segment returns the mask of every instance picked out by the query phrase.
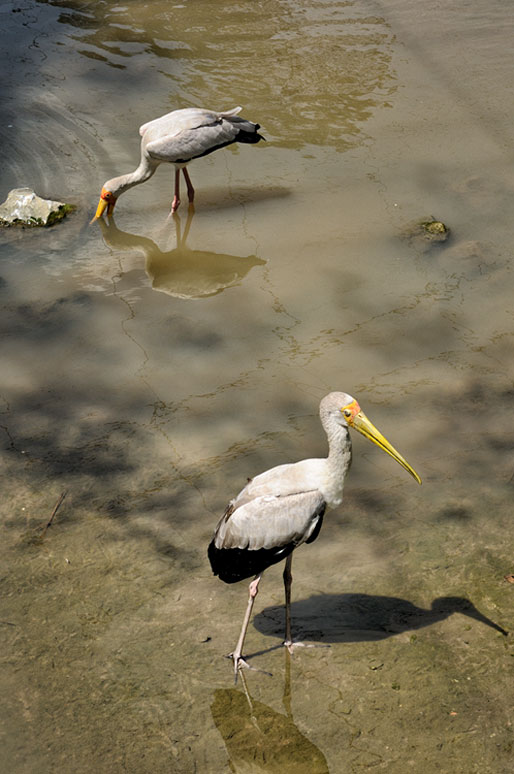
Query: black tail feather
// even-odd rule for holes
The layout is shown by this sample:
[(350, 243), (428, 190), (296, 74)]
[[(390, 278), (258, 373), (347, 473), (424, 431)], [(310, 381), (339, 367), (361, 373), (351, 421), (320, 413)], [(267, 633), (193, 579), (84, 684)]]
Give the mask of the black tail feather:
[[(217, 150), (232, 144), (235, 142), (239, 142), (249, 144), (253, 144), (266, 139), (256, 132), (258, 131), (252, 132), (246, 131), (241, 129), (236, 137), (236, 138), (209, 148), (204, 152), (190, 158), (174, 159), (174, 163), (185, 164), (196, 158), (200, 158), (210, 154)], [(259, 128), (258, 123), (255, 127)]]
[(208, 555), (213, 573), (226, 583), (233, 583), (256, 576), (272, 565), (286, 558), (296, 547), (293, 542), (281, 547), (266, 549), (262, 548), (255, 550), (235, 548), (227, 549), (217, 549), (213, 539), (208, 548)]
[(255, 131), (247, 131), (240, 129), (236, 139), (237, 142), (252, 144), (258, 143), (261, 140), (265, 141), (265, 138), (256, 131), (260, 128), (260, 124), (255, 124)]

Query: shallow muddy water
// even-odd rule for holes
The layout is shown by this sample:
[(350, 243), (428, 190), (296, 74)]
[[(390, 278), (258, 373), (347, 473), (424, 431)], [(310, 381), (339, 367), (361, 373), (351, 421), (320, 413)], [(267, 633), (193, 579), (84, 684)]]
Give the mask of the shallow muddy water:
[[(76, 203), (78, 211), (54, 229), (1, 231), (2, 369), (0, 413), (2, 444), (2, 755), (10, 772), (310, 772), (411, 771), (504, 774), (512, 770), (513, 585), (503, 579), (512, 572), (513, 406), (512, 138), (513, 22), (510, 2), (319, 2), (43, 2), (0, 3), (2, 198), (14, 187), (28, 184), (41, 195)], [(247, 585), (224, 586), (210, 571), (205, 550), (226, 503), (252, 475), (281, 462), (324, 455), (327, 447), (317, 414), (320, 397), (336, 388), (356, 395), (367, 414), (420, 473), (423, 486), (359, 436), (342, 506), (327, 516), (318, 540), (294, 553), (293, 635), (319, 647), (283, 653), (281, 566), (266, 571), (248, 635), (247, 652), (258, 669), (234, 687), (229, 660), (246, 603)], [(137, 167), (139, 124), (177, 107), (231, 108), (239, 104), (261, 127), (267, 143), (224, 149), (191, 165), (196, 211), (169, 217), (173, 173), (165, 167), (119, 200), (112, 222), (89, 225), (104, 180)], [(412, 223), (432, 215), (451, 228), (450, 240), (434, 245), (412, 236)], [(45, 531), (62, 491), (67, 495)]]

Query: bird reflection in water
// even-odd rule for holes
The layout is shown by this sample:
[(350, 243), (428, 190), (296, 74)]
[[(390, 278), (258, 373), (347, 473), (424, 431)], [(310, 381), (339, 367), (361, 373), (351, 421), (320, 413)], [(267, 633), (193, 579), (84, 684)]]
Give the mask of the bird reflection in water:
[(230, 769), (241, 774), (248, 772), (265, 772), (276, 774), (329, 774), (328, 764), (324, 755), (295, 725), (291, 709), (290, 653), (285, 649), (286, 662), (283, 701), (286, 714), (279, 713), (270, 707), (251, 698), (243, 672), (241, 672), (242, 691), (236, 688), (218, 689), (214, 692), (214, 698), (211, 708), (214, 723), (224, 740), (230, 759)]
[(113, 216), (108, 223), (103, 219), (97, 220), (106, 244), (114, 249), (123, 250), (140, 250), (145, 257), (145, 270), (152, 283), (152, 288), (178, 298), (187, 299), (203, 298), (215, 295), (230, 287), (237, 286), (254, 266), (264, 265), (265, 261), (254, 255), (244, 257), (191, 249), (186, 244), (195, 210), (190, 207), (183, 234), (180, 217), (176, 214), (172, 215), (176, 228), (176, 247), (167, 251), (162, 251), (152, 239), (122, 231), (115, 224)]

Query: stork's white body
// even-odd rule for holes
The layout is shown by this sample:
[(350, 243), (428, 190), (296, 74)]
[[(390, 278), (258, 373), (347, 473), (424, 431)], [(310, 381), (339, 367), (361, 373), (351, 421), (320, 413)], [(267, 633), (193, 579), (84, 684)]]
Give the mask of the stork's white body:
[(250, 586), (250, 597), (239, 641), (233, 654), (235, 674), (241, 665), (248, 666), (241, 655), (246, 631), (261, 575), (265, 569), (283, 559), (287, 559), (284, 574), (286, 598), (286, 645), (291, 649), (290, 617), (291, 561), (293, 550), (303, 543), (312, 542), (318, 536), (325, 510), (341, 505), (345, 477), (351, 464), (351, 450), (350, 427), (358, 430), (392, 456), (421, 484), (419, 476), (364, 415), (355, 399), (344, 393), (330, 393), (320, 403), (320, 418), (328, 439), (329, 453), (326, 459), (309, 459), (275, 467), (253, 478), (229, 504), (216, 529), (208, 550), (212, 569), (224, 582), (231, 583), (256, 575)]
[[(112, 210), (118, 197), (133, 186), (143, 183), (151, 177), (161, 163), (172, 163), (175, 167), (175, 196), (172, 206), (172, 211), (176, 211), (180, 203), (179, 192), (179, 173), (182, 168), (187, 185), (189, 202), (194, 200), (194, 190), (185, 165), (196, 159), (235, 142), (255, 144), (263, 137), (257, 133), (260, 126), (239, 116), (242, 107), (237, 107), (231, 110), (218, 112), (200, 108), (186, 108), (173, 111), (143, 124), (139, 130), (141, 137), (141, 155), (140, 164), (135, 171), (106, 181), (102, 189), (101, 199), (108, 200)], [(95, 217), (100, 217), (104, 209), (100, 209)]]
[(199, 108), (189, 108), (177, 110), (143, 124), (140, 128), (142, 157), (145, 156), (150, 160), (157, 163), (170, 162), (181, 168), (194, 159), (200, 157), (235, 141), (241, 130), (252, 133), (256, 133), (256, 124), (238, 117), (242, 107), (237, 107), (229, 111), (216, 112)]

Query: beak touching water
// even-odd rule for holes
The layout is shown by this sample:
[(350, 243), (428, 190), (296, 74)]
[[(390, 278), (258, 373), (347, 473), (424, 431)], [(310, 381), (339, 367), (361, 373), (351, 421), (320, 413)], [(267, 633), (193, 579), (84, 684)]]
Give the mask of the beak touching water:
[(361, 410), (348, 420), (348, 424), (374, 443), (391, 456), (403, 467), (404, 467), (417, 482), (421, 484), (421, 479), (417, 473), (371, 422)]
[(109, 218), (112, 214), (116, 201), (116, 199), (111, 192), (103, 188), (102, 189), (97, 209), (95, 215), (89, 223), (92, 223), (101, 218), (105, 210), (107, 209), (107, 215)]

